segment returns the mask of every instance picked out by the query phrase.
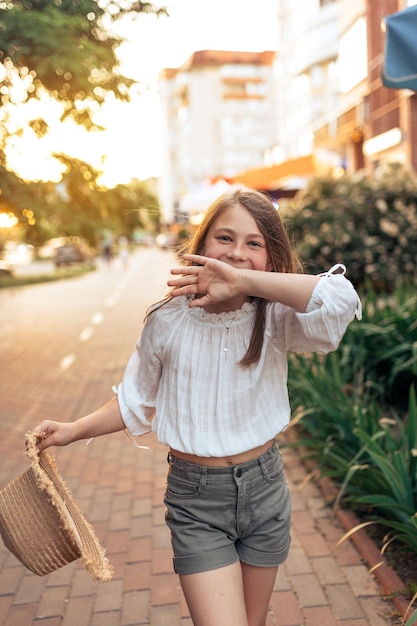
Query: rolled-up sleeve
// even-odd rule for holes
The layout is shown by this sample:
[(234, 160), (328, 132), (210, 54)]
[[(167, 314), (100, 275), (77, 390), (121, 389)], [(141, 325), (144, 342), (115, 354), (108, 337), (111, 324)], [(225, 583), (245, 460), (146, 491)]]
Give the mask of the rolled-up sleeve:
[(145, 330), (127, 365), (123, 378), (116, 391), (122, 418), (130, 434), (136, 436), (144, 434), (152, 430), (152, 423), (155, 413), (156, 398), (161, 374), (161, 366), (159, 360), (154, 356), (141, 359), (141, 354), (144, 349), (149, 351), (148, 340)]
[(342, 274), (335, 274), (330, 271), (323, 275), (316, 285), (313, 291), (305, 313), (296, 313), (297, 318), (304, 330), (305, 335), (310, 339), (316, 350), (327, 353), (337, 349), (343, 336), (354, 317), (361, 318), (361, 305), (359, 297), (351, 282)]

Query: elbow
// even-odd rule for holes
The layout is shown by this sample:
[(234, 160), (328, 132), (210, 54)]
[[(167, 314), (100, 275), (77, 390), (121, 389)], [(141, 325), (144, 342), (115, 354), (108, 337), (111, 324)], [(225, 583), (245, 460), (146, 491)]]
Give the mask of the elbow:
[(316, 351), (321, 353), (323, 354), (327, 354), (333, 352), (335, 352), (338, 348), (340, 344), (340, 340), (336, 340), (334, 339), (328, 338), (328, 340), (323, 340), (318, 343), (319, 344), (316, 343), (315, 347)]
[(332, 352), (336, 351), (339, 347), (349, 325), (349, 323), (346, 319), (342, 324), (342, 320), (333, 320), (334, 323), (326, 324), (326, 332), (323, 334), (318, 342), (319, 345), (316, 345), (316, 349), (326, 354)]

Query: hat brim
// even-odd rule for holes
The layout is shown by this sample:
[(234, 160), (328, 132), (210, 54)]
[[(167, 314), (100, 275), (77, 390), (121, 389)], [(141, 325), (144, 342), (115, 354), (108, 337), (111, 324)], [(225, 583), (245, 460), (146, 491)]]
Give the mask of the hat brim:
[(39, 453), (36, 449), (36, 444), (44, 436), (37, 433), (28, 433), (26, 437), (27, 445), (27, 453), (30, 463), (30, 468), (0, 491), (0, 531), (5, 545), (29, 570), (38, 575), (45, 575), (81, 557), (85, 567), (97, 581), (108, 582), (112, 577), (113, 571), (106, 557), (103, 549), (91, 526), (84, 517), (63, 480), (57, 471), (54, 459), (45, 451)]

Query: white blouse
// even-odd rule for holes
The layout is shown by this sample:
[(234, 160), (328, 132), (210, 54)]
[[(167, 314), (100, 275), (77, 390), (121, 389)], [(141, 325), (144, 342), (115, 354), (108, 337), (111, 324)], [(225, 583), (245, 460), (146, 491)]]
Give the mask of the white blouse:
[(256, 303), (246, 303), (238, 310), (219, 314), (208, 313), (201, 307), (189, 308), (187, 296), (174, 298), (148, 316), (136, 349), (129, 361), (122, 381), (116, 391), (123, 420), (130, 434), (135, 436), (154, 431), (160, 442), (177, 450), (201, 456), (227, 456), (237, 454), (261, 445), (273, 438), (289, 424), (290, 410), (287, 386), (287, 351), (328, 353), (336, 349), (355, 313), (360, 319), (360, 301), (351, 283), (341, 274), (333, 274), (333, 267), (315, 286), (305, 313), (300, 313), (277, 302), (267, 302), (264, 341), (259, 362), (245, 368), (237, 365), (247, 351), (254, 323)]

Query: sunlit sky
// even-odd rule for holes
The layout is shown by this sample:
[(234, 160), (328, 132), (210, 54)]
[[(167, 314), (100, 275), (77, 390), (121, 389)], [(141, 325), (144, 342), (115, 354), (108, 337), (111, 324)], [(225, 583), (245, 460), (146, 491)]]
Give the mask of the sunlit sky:
[[(101, 133), (86, 136), (83, 131), (57, 124), (52, 137), (40, 140), (28, 130), (16, 146), (14, 157), (9, 156), (10, 164), (17, 169), (19, 174), (29, 179), (59, 179), (59, 165), (48, 156), (52, 151), (63, 152), (86, 161), (98, 169), (105, 169), (104, 181), (107, 185), (128, 183), (132, 178), (144, 179), (162, 174), (162, 145), (158, 89), (158, 74), (163, 67), (180, 67), (194, 51), (206, 49), (252, 51), (275, 50), (277, 45), (276, 0), (172, 0), (166, 3), (158, 1), (153, 4), (167, 6), (170, 16), (157, 18), (152, 15), (140, 15), (137, 19), (120, 24), (118, 30), (128, 41), (122, 45), (118, 53), (125, 75), (140, 81), (145, 95), (138, 95), (131, 104), (109, 103), (105, 110), (97, 117), (97, 121), (108, 128), (105, 134)], [(51, 120), (58, 117), (58, 111), (51, 110)]]

